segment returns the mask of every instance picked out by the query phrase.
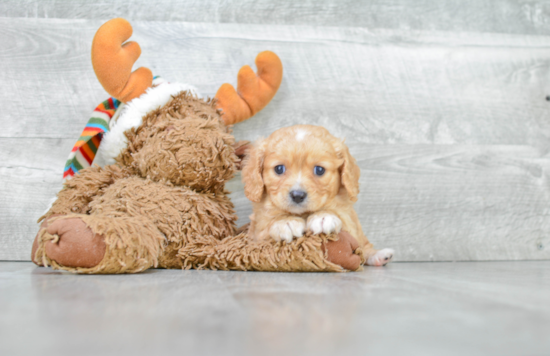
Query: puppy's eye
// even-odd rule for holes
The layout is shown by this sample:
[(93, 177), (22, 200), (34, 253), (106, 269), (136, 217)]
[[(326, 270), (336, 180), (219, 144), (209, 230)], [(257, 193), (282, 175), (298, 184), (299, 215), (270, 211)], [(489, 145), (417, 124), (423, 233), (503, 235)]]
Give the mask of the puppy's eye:
[(286, 169), (284, 165), (277, 165), (279, 166), (275, 166), (274, 170), (276, 174), (280, 175), (284, 173)]
[(323, 167), (319, 166), (315, 166), (314, 169), (314, 174), (318, 176), (322, 176), (325, 172), (325, 169)]

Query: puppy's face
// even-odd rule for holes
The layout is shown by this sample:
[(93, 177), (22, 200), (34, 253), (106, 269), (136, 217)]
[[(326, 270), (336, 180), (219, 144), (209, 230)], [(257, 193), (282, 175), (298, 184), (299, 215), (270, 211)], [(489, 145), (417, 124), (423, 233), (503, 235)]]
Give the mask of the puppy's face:
[(311, 213), (320, 210), (335, 198), (339, 193), (348, 194), (351, 200), (355, 200), (358, 190), (359, 169), (342, 141), (333, 137), (325, 128), (308, 125), (298, 125), (276, 131), (266, 139), (257, 143), (250, 153), (243, 169), (243, 179), (245, 183), (245, 193), (250, 200), (259, 202), (265, 194), (277, 208), (295, 214)]

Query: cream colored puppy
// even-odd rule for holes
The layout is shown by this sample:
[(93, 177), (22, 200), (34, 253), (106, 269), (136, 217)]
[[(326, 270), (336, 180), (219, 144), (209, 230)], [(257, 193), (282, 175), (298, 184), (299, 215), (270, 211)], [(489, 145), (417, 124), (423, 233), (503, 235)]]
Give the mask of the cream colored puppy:
[(253, 202), (253, 213), (251, 217), (250, 233), (258, 239), (267, 239), (284, 240), (290, 243), (294, 238), (301, 237), (307, 229), (316, 234), (346, 231), (356, 238), (364, 250), (368, 265), (383, 266), (393, 258), (392, 249), (375, 250), (364, 234), (353, 206), (359, 192), (359, 182), (360, 170), (343, 141), (332, 136), (325, 128), (311, 125), (297, 125), (278, 130), (265, 139), (257, 141), (249, 152), (242, 171), (246, 196)]

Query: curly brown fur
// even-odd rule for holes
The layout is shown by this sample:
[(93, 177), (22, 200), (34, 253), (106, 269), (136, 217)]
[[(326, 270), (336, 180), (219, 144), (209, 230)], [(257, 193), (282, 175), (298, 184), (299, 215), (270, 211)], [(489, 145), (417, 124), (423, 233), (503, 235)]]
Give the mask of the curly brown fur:
[(57, 199), (49, 210), (44, 215), (39, 218), (38, 223), (53, 215), (76, 213), (87, 214), (91, 211), (89, 204), (98, 196), (102, 195), (104, 189), (108, 187), (118, 180), (124, 178), (132, 176), (128, 171), (117, 166), (109, 166), (102, 168), (96, 166), (82, 170), (77, 179), (73, 179), (66, 182), (61, 190), (57, 195)]
[(232, 203), (225, 194), (201, 193), (186, 187), (167, 185), (163, 183), (136, 177), (131, 177), (116, 182), (90, 204), (92, 215), (107, 215), (112, 217), (127, 216), (150, 220), (165, 237), (168, 249), (164, 252), (172, 257), (162, 256), (160, 266), (168, 268), (175, 266), (182, 267), (179, 259), (175, 260), (175, 251), (198, 236), (211, 235), (218, 239), (233, 235), (235, 228), (235, 222), (236, 218)]
[(235, 164), (238, 160), (234, 153), (234, 147), (235, 141), (229, 130), (223, 123), (213, 101), (204, 101), (186, 92), (182, 92), (173, 98), (170, 103), (146, 115), (141, 126), (126, 133), (129, 142), (128, 146), (117, 159), (119, 165), (132, 169), (135, 174), (144, 177), (148, 177), (154, 180), (167, 180), (175, 185), (185, 185), (197, 191), (223, 191), (224, 183), (233, 177), (235, 169)]
[[(340, 265), (332, 262), (337, 260), (334, 255), (341, 251), (324, 247), (335, 242), (340, 238), (335, 234), (327, 235), (323, 234), (315, 235), (309, 233), (289, 244), (271, 240), (259, 241), (249, 234), (247, 229), (238, 235), (229, 237), (221, 241), (209, 236), (201, 236), (185, 246), (179, 251), (179, 255), (182, 259), (185, 268), (224, 270), (241, 270), (293, 272), (346, 272), (347, 270)], [(365, 261), (361, 249), (357, 247), (356, 251), (350, 250), (357, 260), (354, 269), (360, 269), (360, 265)], [(333, 256), (329, 256), (332, 252)]]
[(153, 223), (146, 219), (131, 217), (122, 217), (114, 218), (109, 216), (101, 215), (70, 214), (54, 218), (50, 221), (66, 220), (69, 224), (71, 219), (80, 219), (90, 228), (92, 232), (103, 236), (106, 247), (105, 255), (98, 265), (91, 267), (70, 267), (62, 265), (50, 258), (45, 252), (45, 243), (55, 243), (64, 236), (49, 234), (47, 230), (41, 230), (37, 236), (39, 246), (36, 257), (42, 265), (74, 272), (93, 274), (129, 273), (140, 272), (158, 265), (158, 257), (163, 248), (164, 238)]
[[(188, 242), (205, 235), (220, 239), (234, 234), (236, 216), (223, 184), (234, 175), (238, 159), (234, 152), (235, 140), (221, 119), (213, 101), (199, 99), (185, 91), (175, 96), (164, 106), (149, 113), (138, 128), (127, 131), (128, 146), (116, 159), (117, 164), (101, 168), (95, 167), (85, 169), (65, 184), (51, 208), (39, 221), (55, 215), (62, 215), (53, 219), (60, 219), (77, 214), (95, 234), (104, 235), (107, 246), (103, 260), (94, 268), (80, 268), (64, 266), (48, 258), (43, 245), (52, 238), (43, 226), (37, 237), (32, 260), (58, 268), (87, 273), (112, 273), (135, 272), (154, 266), (169, 268), (182, 267), (183, 263), (176, 253)], [(130, 263), (127, 256), (139, 256), (140, 262)]]

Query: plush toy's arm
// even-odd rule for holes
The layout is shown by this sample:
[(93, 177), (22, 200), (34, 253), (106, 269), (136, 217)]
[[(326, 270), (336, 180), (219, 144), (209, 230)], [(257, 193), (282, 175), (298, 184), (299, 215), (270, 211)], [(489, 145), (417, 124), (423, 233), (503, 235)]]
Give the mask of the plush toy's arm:
[(248, 66), (243, 66), (238, 73), (238, 81), (237, 90), (230, 84), (223, 84), (219, 89), (216, 95), (217, 103), (217, 107), (221, 109), (223, 113), (222, 118), (227, 125), (234, 124), (245, 120), (251, 117), (261, 110), (269, 103), (276, 93), (282, 81), (283, 69), (281, 61), (277, 55), (270, 51), (265, 51), (258, 54), (255, 61), (258, 71), (258, 75)]
[(342, 231), (338, 235), (338, 240), (329, 240), (325, 243), (323, 243), (322, 248), (325, 251), (327, 260), (335, 264), (339, 265), (348, 270), (357, 270), (365, 262), (361, 249), (359, 249), (359, 244), (353, 236), (347, 232)]
[(351, 235), (344, 233), (329, 235), (313, 235), (309, 233), (289, 244), (272, 240), (260, 242), (250, 239), (247, 233), (249, 229), (245, 227), (237, 230), (238, 235), (225, 238), (221, 241), (209, 236), (199, 236), (179, 250), (178, 256), (182, 259), (184, 267), (189, 268), (224, 270), (286, 271), (287, 272), (342, 272), (360, 269), (363, 261), (361, 250), (358, 246), (357, 242)]

